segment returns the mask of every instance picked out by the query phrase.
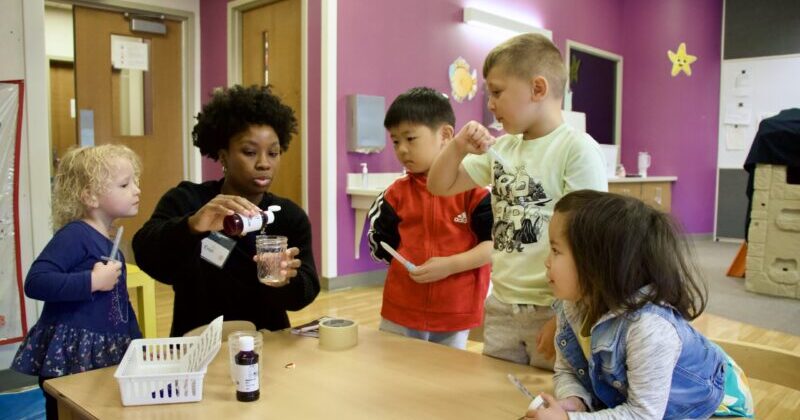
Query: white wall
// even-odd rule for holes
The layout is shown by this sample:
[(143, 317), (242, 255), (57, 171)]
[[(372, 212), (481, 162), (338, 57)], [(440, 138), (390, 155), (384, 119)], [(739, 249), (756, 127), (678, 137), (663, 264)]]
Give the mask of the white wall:
[(70, 61), (74, 61), (74, 44), (72, 11), (69, 9), (58, 7), (47, 6), (45, 10), (45, 24), (46, 30), (45, 34), (46, 50), (47, 57)]
[[(44, 21), (44, 9), (43, 0), (0, 0), (0, 29), (0, 49), (3, 55), (0, 61), (0, 80), (25, 80), (25, 98), (21, 131), (20, 158), (18, 165), (20, 170), (19, 211), (20, 228), (18, 233), (21, 245), (20, 254), (24, 277), (33, 259), (34, 250), (40, 250), (49, 238), (49, 223), (33, 224), (32, 220), (49, 222), (49, 165), (38, 164), (36, 171), (31, 172), (32, 162), (49, 162), (48, 124), (46, 124), (46, 104), (44, 44), (43, 30), (34, 33), (26, 22), (39, 20)], [(16, 352), (18, 344), (0, 346), (0, 369), (8, 368)], [(37, 318), (37, 305), (35, 301), (25, 298), (26, 312), (29, 327)], [(31, 118), (32, 114), (43, 117)], [(38, 139), (34, 143), (29, 139)]]
[[(20, 225), (21, 259), (24, 277), (33, 260), (53, 235), (50, 229), (50, 178), (49, 165), (42, 165), (41, 162), (49, 162), (50, 151), (48, 123), (47, 56), (50, 50), (46, 49), (45, 34), (45, 9), (44, 0), (0, 0), (0, 80), (25, 80), (25, 92), (21, 143), (20, 170)], [(188, 29), (195, 44), (190, 52), (195, 71), (190, 75), (192, 81), (192, 91), (186, 106), (192, 116), (200, 110), (200, 61), (199, 0), (139, 0), (139, 4), (151, 5), (168, 12), (169, 10), (193, 13), (193, 26)], [(8, 368), (19, 345), (0, 346), (0, 369)], [(37, 319), (37, 302), (26, 298), (27, 319), (30, 327)], [(200, 161), (197, 153), (190, 178), (194, 180), (200, 180)], [(134, 6), (135, 2), (110, 0), (106, 2)]]
[[(742, 168), (758, 129), (758, 125), (762, 119), (778, 114), (782, 110), (800, 107), (800, 83), (796, 80), (800, 70), (800, 54), (790, 55), (723, 60), (721, 68), (721, 78), (718, 153), (718, 168)], [(734, 107), (740, 103), (751, 112), (749, 124), (732, 127), (724, 123), (730, 106)], [(735, 80), (743, 71), (747, 74), (748, 82), (745, 87), (736, 87)], [(730, 148), (727, 135), (734, 135), (739, 138), (741, 147)]]
[(21, 0), (0, 0), (0, 10), (4, 11), (0, 15), (0, 50), (3, 56), (0, 60), (0, 80), (22, 79), (24, 75), (23, 50), (22, 23), (22, 11)]

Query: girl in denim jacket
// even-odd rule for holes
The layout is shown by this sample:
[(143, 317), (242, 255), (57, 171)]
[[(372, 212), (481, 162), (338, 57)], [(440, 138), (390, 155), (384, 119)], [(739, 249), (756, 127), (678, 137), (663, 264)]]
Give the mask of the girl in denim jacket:
[(685, 419), (706, 418), (713, 415), (753, 417), (753, 403), (746, 379), (736, 364), (717, 346), (694, 329), (688, 322), (701, 314), (705, 307), (705, 287), (697, 279), (688, 248), (670, 217), (635, 199), (614, 194), (583, 190), (568, 194), (557, 203), (549, 229), (551, 251), (546, 262), (548, 279), (557, 300), (553, 306), (557, 317), (555, 344), (557, 354), (554, 379), (555, 397), (543, 393), (546, 404), (537, 410), (529, 410), (526, 416), (533, 419)]

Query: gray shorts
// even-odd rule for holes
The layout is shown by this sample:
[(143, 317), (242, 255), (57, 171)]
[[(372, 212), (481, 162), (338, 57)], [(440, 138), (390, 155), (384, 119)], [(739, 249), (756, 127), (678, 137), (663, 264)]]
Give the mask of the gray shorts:
[(434, 332), (412, 329), (395, 323), (382, 317), (379, 329), (383, 331), (436, 343), (459, 349), (465, 350), (470, 329), (465, 330), (444, 332)]
[(494, 295), (490, 294), (487, 298), (485, 304), (484, 327), (484, 344), (483, 353), (489, 356), (506, 360), (521, 364), (526, 364), (544, 369), (553, 370), (553, 361), (547, 359), (536, 351), (536, 339), (542, 326), (553, 317), (554, 313), (550, 307), (539, 306), (530, 304), (506, 304), (497, 299)]

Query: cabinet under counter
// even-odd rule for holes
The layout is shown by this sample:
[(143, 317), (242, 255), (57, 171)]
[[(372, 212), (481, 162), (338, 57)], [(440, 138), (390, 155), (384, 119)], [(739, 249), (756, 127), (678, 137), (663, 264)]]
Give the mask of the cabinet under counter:
[(635, 197), (660, 210), (669, 213), (671, 210), (671, 191), (672, 183), (677, 182), (677, 177), (673, 176), (653, 176), (651, 177), (638, 177), (612, 178), (608, 180), (608, 184), (609, 192)]

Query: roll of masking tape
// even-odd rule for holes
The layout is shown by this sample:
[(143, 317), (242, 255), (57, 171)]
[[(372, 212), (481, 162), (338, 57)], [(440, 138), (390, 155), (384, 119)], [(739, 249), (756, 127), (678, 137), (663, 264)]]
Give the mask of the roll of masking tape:
[(319, 325), (319, 342), (320, 348), (327, 350), (341, 350), (350, 348), (356, 345), (358, 341), (358, 326), (355, 321), (344, 319), (331, 318), (322, 321)]

